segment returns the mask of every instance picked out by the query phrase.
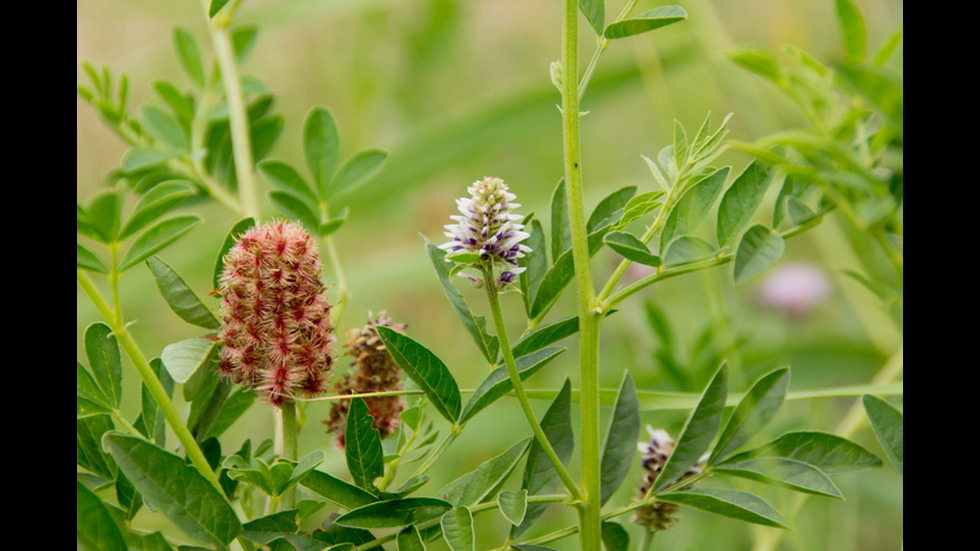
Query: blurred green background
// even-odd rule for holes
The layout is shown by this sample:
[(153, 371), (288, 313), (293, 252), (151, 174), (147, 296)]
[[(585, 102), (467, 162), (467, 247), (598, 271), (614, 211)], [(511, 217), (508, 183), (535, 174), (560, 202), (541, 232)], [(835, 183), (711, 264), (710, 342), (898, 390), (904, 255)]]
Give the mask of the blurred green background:
[[(375, 179), (341, 198), (332, 207), (350, 206), (349, 220), (335, 237), (352, 295), (337, 333), (362, 325), (369, 311), (385, 310), (447, 363), (463, 389), (476, 387), (488, 371), (450, 307), (424, 252), (424, 239), (442, 242), (442, 228), (469, 182), (488, 176), (502, 177), (519, 197), (522, 213), (534, 212), (547, 223), (550, 196), (562, 173), (558, 93), (549, 80), (548, 64), (560, 57), (560, 3), (555, 1), (355, 0), (245, 0), (234, 22), (259, 26), (259, 41), (242, 68), (244, 74), (257, 77), (276, 98), (275, 110), (285, 116), (286, 126), (271, 156), (303, 168), (300, 137), (304, 115), (315, 105), (330, 106), (339, 123), (343, 158), (364, 147), (383, 147), (391, 156)], [(789, 241), (781, 264), (812, 263), (830, 283), (830, 295), (805, 316), (792, 317), (758, 302), (764, 276), (733, 289), (729, 266), (663, 282), (634, 297), (604, 324), (601, 353), (603, 387), (615, 388), (628, 368), (641, 390), (700, 390), (723, 356), (733, 368), (732, 391), (743, 391), (760, 374), (782, 365), (793, 366), (791, 391), (867, 382), (900, 346), (902, 337), (871, 294), (838, 272), (858, 265), (841, 227), (832, 217), (821, 226)], [(729, 62), (723, 51), (738, 45), (777, 51), (784, 44), (795, 44), (827, 63), (844, 57), (833, 0), (678, 1), (689, 12), (689, 21), (609, 44), (583, 103), (582, 138), (587, 209), (611, 191), (629, 184), (647, 192), (657, 186), (640, 156), (654, 157), (669, 142), (675, 118), (693, 132), (709, 111), (717, 122), (732, 111), (730, 138), (745, 141), (803, 124), (800, 112), (767, 82)], [(175, 23), (190, 29), (210, 59), (204, 9), (198, 0), (150, 1), (78, 1), (76, 82), (85, 82), (81, 60), (129, 74), (131, 110), (152, 97), (152, 82), (159, 77), (190, 88), (173, 54), (171, 39)], [(887, 464), (879, 470), (836, 478), (848, 501), (810, 498), (782, 549), (899, 549), (903, 536), (903, 479)], [(431, 493), (529, 434), (516, 401), (505, 399), (474, 420), (430, 474)], [(164, 345), (201, 334), (170, 311), (142, 265), (123, 277), (120, 296), (133, 333), (147, 355), (156, 357)], [(161, 255), (205, 297), (216, 252), (236, 216), (213, 202), (182, 207), (202, 215), (206, 222)], [(84, 202), (103, 185), (127, 148), (79, 97), (77, 101), (77, 201)], [(750, 549), (757, 529), (735, 521), (686, 510), (678, 526), (655, 539), (655, 549)], [(759, 440), (800, 428), (832, 431), (853, 399), (790, 402)], [(300, 455), (321, 447), (329, 452), (324, 471), (343, 473), (343, 456), (322, 429), (329, 405), (313, 403), (305, 407), (306, 426), (300, 437)], [(872, 50), (903, 22), (903, 3), (896, 0), (859, 0)], [(221, 438), (225, 451), (272, 435), (270, 408), (258, 403)], [(572, 341), (568, 351), (530, 381), (530, 388), (557, 388), (567, 375), (577, 387), (577, 352)], [(498, 514), (477, 517), (478, 549), (500, 545), (508, 525)], [(553, 506), (527, 535), (539, 535), (575, 523), (571, 510)], [(76, 324), (77, 358), (83, 358), (81, 334), (99, 316), (79, 289)], [(643, 421), (677, 435), (686, 412), (644, 411)], [(504, 304), (512, 337), (525, 329), (519, 296), (507, 295)], [(645, 302), (669, 319), (672, 346), (651, 330)], [(607, 249), (593, 259), (597, 283), (612, 271), (619, 259)], [(755, 485), (751, 486), (782, 511), (795, 495)], [(611, 504), (626, 504), (639, 482), (639, 462)], [(138, 377), (127, 371), (125, 411), (138, 409)], [(594, 47), (592, 31), (581, 18), (581, 61), (588, 62)], [(488, 313), (483, 296), (463, 283), (460, 287), (476, 313)], [(575, 312), (571, 287), (548, 318), (552, 320)], [(751, 159), (731, 150), (717, 161), (740, 171)], [(884, 458), (872, 434), (865, 428), (854, 438)], [(605, 9), (611, 22), (625, 2), (611, 0)], [(672, 356), (683, 377), (672, 376), (662, 360)], [(575, 549), (576, 537), (555, 543), (558, 549)], [(634, 15), (658, 5), (640, 0)], [(325, 267), (324, 280), (335, 281), (331, 266)], [(266, 199), (263, 216), (277, 215)], [(149, 527), (159, 519), (140, 513)]]

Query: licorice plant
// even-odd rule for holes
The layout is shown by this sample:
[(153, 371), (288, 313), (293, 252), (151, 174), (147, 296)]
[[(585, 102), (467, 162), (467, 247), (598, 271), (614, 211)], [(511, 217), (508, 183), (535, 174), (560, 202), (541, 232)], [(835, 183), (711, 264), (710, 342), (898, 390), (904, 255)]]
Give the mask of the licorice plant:
[[(729, 140), (731, 114), (718, 121), (709, 115), (693, 132), (675, 120), (671, 142), (639, 160), (651, 172), (647, 188), (625, 185), (587, 207), (598, 187), (585, 174), (581, 105), (607, 48), (656, 29), (687, 24), (688, 14), (681, 6), (659, 6), (634, 16), (637, 0), (628, 0), (611, 23), (603, 0), (562, 1), (560, 57), (549, 69), (561, 100), (551, 122), (560, 118), (562, 165), (548, 167), (555, 175), (547, 217), (526, 206), (540, 183), (498, 173), (494, 165), (451, 186), (455, 200), (427, 195), (426, 210), (444, 234), (426, 234), (415, 251), (444, 300), (372, 305), (363, 325), (350, 324), (352, 296), (371, 296), (368, 282), (346, 278), (336, 238), (351, 211), (337, 208), (347, 192), (409, 168), (409, 154), (387, 173), (388, 153), (372, 146), (341, 159), (339, 123), (325, 105), (309, 109), (299, 134), (304, 168), (270, 156), (280, 135), (291, 131), (264, 84), (240, 71), (258, 35), (256, 25), (234, 25), (242, 1), (210, 0), (202, 13), (215, 63), (209, 66), (194, 33), (178, 25), (172, 36), (176, 58), (192, 87), (189, 92), (164, 79), (152, 83), (154, 98), (131, 112), (128, 78), (84, 61), (77, 91), (128, 148), (103, 189), (77, 204), (77, 288), (101, 319), (80, 330), (77, 370), (77, 549), (388, 549), (645, 550), (675, 543), (666, 532), (716, 516), (731, 524), (752, 523), (755, 549), (775, 549), (810, 497), (844, 499), (835, 477), (884, 465), (878, 454), (854, 439), (867, 421), (873, 445), (902, 474), (901, 343), (869, 384), (790, 391), (790, 367), (774, 365), (749, 375), (739, 367), (738, 342), (708, 331), (689, 355), (708, 368), (686, 368), (672, 335), (672, 316), (648, 301), (640, 308), (663, 347), (649, 365), (621, 365), (599, 348), (607, 318), (629, 316), (635, 301), (662, 282), (730, 265), (729, 282), (739, 286), (774, 267), (795, 237), (832, 220), (846, 228), (852, 253), (864, 267), (844, 274), (880, 300), (885, 318), (901, 331), (903, 286), (902, 76), (887, 64), (901, 43), (900, 29), (869, 57), (863, 15), (851, 0), (834, 1), (847, 55), (847, 63), (826, 64), (799, 48), (787, 47), (788, 65), (762, 49), (728, 50), (728, 59), (767, 80), (801, 109), (805, 125), (752, 140)], [(169, 335), (166, 321), (131, 318), (123, 276), (146, 269), (165, 305), (196, 335), (151, 351), (139, 340), (143, 330)], [(832, 433), (798, 426), (772, 438), (767, 431), (785, 401), (860, 397)], [(160, 255), (179, 240), (183, 251), (206, 248), (210, 280), (203, 284), (185, 278)], [(453, 463), (446, 452), (470, 452), (457, 442), (485, 440), (470, 424), (477, 418), (493, 422), (509, 441), (499, 451)], [(214, 239), (187, 240), (192, 229), (214, 229), (200, 214), (211, 207), (233, 218)], [(441, 333), (443, 342), (422, 344), (435, 311), (457, 317), (461, 327)], [(437, 348), (466, 346), (480, 365), (455, 365), (440, 358)], [(685, 387), (683, 393), (639, 385), (657, 368)], [(781, 511), (768, 500), (766, 485), (800, 496)], [(730, 148), (752, 158), (741, 170), (718, 162)], [(579, 44), (595, 38), (596, 51), (580, 73)], [(392, 246), (373, 237), (340, 234), (366, 248)], [(414, 284), (388, 277), (383, 284), (411, 298)], [(566, 287), (575, 312), (554, 318)], [(667, 409), (686, 413), (682, 424), (671, 424), (656, 415)], [(619, 388), (600, 388), (600, 372), (617, 376)], [(457, 382), (475, 372), (482, 382), (467, 390)], [(598, 269), (596, 258), (613, 259), (608, 270)], [(540, 384), (548, 372), (562, 385)], [(384, 277), (390, 265), (371, 267)], [(793, 322), (806, 313), (796, 305)]]

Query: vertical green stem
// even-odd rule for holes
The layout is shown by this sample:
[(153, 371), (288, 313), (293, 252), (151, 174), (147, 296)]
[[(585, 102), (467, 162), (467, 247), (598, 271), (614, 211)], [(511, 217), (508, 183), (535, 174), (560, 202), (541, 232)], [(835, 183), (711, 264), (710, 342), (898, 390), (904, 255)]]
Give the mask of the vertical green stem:
[[(330, 261), (333, 266), (335, 275), (337, 279), (337, 284), (338, 302), (332, 306), (331, 314), (334, 326), (339, 325), (339, 321), (345, 311), (349, 293), (340, 258), (337, 252), (334, 240), (333, 235), (328, 235), (324, 239)], [(319, 205), (320, 215), (320, 219), (325, 223), (330, 221), (329, 212), (329, 207), (326, 201), (322, 201)]]
[(253, 160), (249, 121), (228, 26), (227, 18), (214, 18), (210, 27), (210, 32), (217, 62), (221, 73), (221, 78), (225, 91), (225, 97), (228, 107), (232, 146), (241, 204), (245, 215), (259, 220), (257, 193), (253, 175)]
[[(288, 400), (280, 406), (281, 414), (284, 458), (293, 461), (298, 461), (297, 422), (296, 407), (296, 403), (291, 400)], [(296, 489), (295, 486), (286, 491), (283, 497), (283, 510), (290, 510), (296, 508)]]
[(580, 150), (578, 70), (578, 0), (566, 0), (564, 6), (562, 33), (562, 103), (564, 170), (569, 208), (569, 217), (572, 252), (576, 278), (577, 303), (580, 329), (581, 421), (582, 487), (584, 502), (579, 511), (581, 546), (582, 550), (597, 550), (601, 548), (601, 484), (599, 458), (600, 454), (598, 356), (600, 316), (594, 312), (595, 298), (591, 271), (584, 205)]
[(639, 546), (637, 551), (648, 551), (652, 543), (655, 531), (651, 530), (644, 530), (642, 534), (642, 538)]
[(531, 406), (518, 372), (508, 338), (491, 269), (484, 268), (484, 281), (500, 347), (511, 382), (522, 409), (531, 427), (537, 441), (559, 476), (566, 488), (575, 498), (580, 500), (584, 498), (580, 490), (557, 455), (537, 419)]
[(133, 364), (164, 417), (177, 437), (194, 467), (224, 496), (224, 491), (194, 438), (183, 422), (162, 385), (140, 349), (126, 329), (125, 325), (120, 321), (122, 317), (120, 312), (113, 312), (85, 272), (77, 269), (77, 281), (109, 325), (118, 342)]

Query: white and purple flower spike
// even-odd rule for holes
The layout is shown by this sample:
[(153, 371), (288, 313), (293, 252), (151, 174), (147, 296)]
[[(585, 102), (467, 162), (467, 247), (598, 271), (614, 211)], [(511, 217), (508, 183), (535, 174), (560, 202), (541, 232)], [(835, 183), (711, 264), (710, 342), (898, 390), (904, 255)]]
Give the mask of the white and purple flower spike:
[[(517, 198), (500, 178), (487, 177), (472, 184), (467, 190), (471, 196), (455, 200), (460, 214), (449, 217), (457, 223), (444, 226), (446, 230), (445, 235), (452, 240), (438, 246), (447, 252), (447, 260), (481, 269), (496, 268), (500, 272), (495, 282), (498, 288), (503, 288), (517, 281), (517, 276), (526, 269), (519, 266), (519, 260), (532, 250), (522, 242), (530, 236), (520, 222), (523, 218), (512, 211), (521, 205), (511, 202)], [(466, 276), (473, 280), (473, 276)]]

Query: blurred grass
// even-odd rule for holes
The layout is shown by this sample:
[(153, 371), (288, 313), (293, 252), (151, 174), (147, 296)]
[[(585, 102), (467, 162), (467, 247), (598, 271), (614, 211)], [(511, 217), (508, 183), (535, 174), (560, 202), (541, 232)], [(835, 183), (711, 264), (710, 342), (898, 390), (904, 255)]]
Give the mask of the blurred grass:
[[(243, 68), (274, 93), (287, 125), (272, 155), (301, 167), (300, 130), (306, 112), (314, 105), (328, 105), (338, 118), (344, 157), (363, 147), (382, 147), (392, 154), (385, 168), (372, 182), (338, 199), (336, 207), (350, 206), (352, 215), (335, 238), (352, 295), (338, 334), (365, 322), (368, 311), (385, 310), (450, 365), (462, 388), (475, 388), (487, 369), (460, 327), (425, 257), (423, 236), (438, 243), (456, 198), (472, 180), (492, 175), (505, 179), (519, 196), (523, 209), (547, 220), (550, 195), (562, 172), (558, 94), (548, 79), (548, 64), (560, 56), (559, 2), (465, 2), (449, 0), (299, 1), (248, 0), (239, 10), (238, 23), (258, 25), (261, 38)], [(770, 85), (727, 62), (723, 49), (744, 44), (774, 51), (790, 42), (827, 61), (844, 57), (832, 0), (679, 2), (691, 15), (687, 22), (609, 45), (583, 103), (583, 150), (588, 205), (625, 184), (649, 191), (655, 185), (640, 155), (652, 157), (669, 142), (674, 118), (691, 128), (712, 111), (717, 121), (732, 111), (731, 138), (748, 141), (802, 123), (799, 114)], [(754, 303), (759, 281), (732, 289), (728, 270), (722, 269), (661, 283), (643, 293), (605, 323), (601, 349), (603, 386), (614, 388), (628, 367), (642, 390), (677, 390), (653, 355), (659, 345), (646, 322), (641, 302), (649, 299), (668, 314), (681, 351), (690, 350), (706, 326), (732, 342), (746, 339), (731, 355), (737, 392), (769, 368), (792, 365), (793, 390), (867, 382), (901, 340), (860, 287), (831, 275), (836, 292), (809, 317), (791, 321)], [(129, 74), (132, 109), (152, 97), (152, 80), (162, 77), (189, 88), (171, 51), (172, 25), (186, 25), (209, 53), (201, 3), (196, 0), (166, 2), (101, 0), (77, 4), (77, 57)], [(784, 549), (896, 549), (902, 539), (902, 478), (888, 468), (848, 478), (845, 503), (811, 499)], [(504, 399), (491, 415), (478, 416), (432, 472), (428, 489), (434, 491), (526, 434), (517, 404)], [(159, 296), (146, 269), (138, 266), (124, 277), (120, 296), (135, 337), (149, 357), (157, 356), (164, 345), (200, 334), (175, 316)], [(162, 255), (203, 296), (207, 293), (215, 252), (236, 216), (212, 204), (191, 206), (206, 222)], [(77, 102), (77, 200), (83, 202), (104, 185), (106, 172), (116, 167), (125, 148), (80, 98)], [(657, 547), (699, 549), (745, 549), (751, 546), (752, 527), (687, 511), (676, 529), (657, 537)], [(839, 231), (829, 223), (789, 242), (784, 261), (810, 261), (834, 270), (851, 266)], [(831, 430), (851, 401), (823, 400), (791, 403), (762, 438), (792, 427)], [(861, 0), (871, 49), (903, 20), (903, 3), (894, 0)], [(221, 438), (230, 450), (245, 438), (271, 435), (271, 415), (259, 404)], [(530, 381), (533, 388), (557, 388), (565, 377), (578, 378), (574, 342), (568, 351)], [(329, 409), (325, 404), (309, 404), (299, 453), (333, 446), (318, 424)], [(481, 547), (499, 545), (506, 524), (497, 514), (480, 515)], [(76, 356), (82, 359), (81, 333), (98, 315), (79, 291), (76, 300)], [(574, 516), (555, 507), (527, 535), (531, 537), (574, 523)], [(643, 421), (678, 433), (683, 412), (645, 412)], [(512, 336), (522, 331), (520, 298), (506, 295), (504, 306)], [(597, 282), (613, 269), (617, 258), (605, 251), (594, 260)], [(551, 320), (574, 312), (570, 289), (551, 313)], [(136, 411), (138, 386), (130, 372), (124, 407)], [(486, 314), (481, 294), (461, 287), (476, 312)], [(749, 159), (731, 151), (718, 160), (743, 168)], [(611, 503), (624, 503), (635, 486), (628, 481)], [(343, 470), (342, 455), (330, 454), (325, 469)], [(579, 56), (588, 60), (594, 44), (586, 36)], [(858, 436), (872, 450), (879, 449), (867, 430)], [(706, 382), (708, 373), (689, 373), (698, 388)], [(611, 1), (606, 16), (614, 17), (622, 3)], [(634, 14), (657, 5), (641, 0)], [(771, 492), (776, 506), (787, 492)], [(573, 550), (573, 538), (555, 546)], [(276, 214), (266, 201), (263, 216)], [(325, 281), (336, 280), (328, 266)], [(85, 80), (78, 63), (76, 81)]]

